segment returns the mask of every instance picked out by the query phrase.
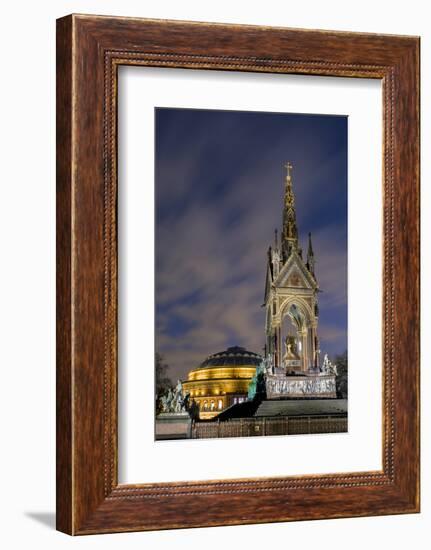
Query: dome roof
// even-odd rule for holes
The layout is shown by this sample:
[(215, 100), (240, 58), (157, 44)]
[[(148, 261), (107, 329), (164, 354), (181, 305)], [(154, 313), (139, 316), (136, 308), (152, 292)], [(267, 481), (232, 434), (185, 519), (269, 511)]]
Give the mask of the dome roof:
[(242, 347), (236, 346), (228, 348), (224, 351), (213, 354), (206, 358), (206, 360), (197, 368), (202, 368), (218, 366), (232, 366), (239, 365), (256, 366), (260, 364), (263, 358), (259, 354), (249, 351)]

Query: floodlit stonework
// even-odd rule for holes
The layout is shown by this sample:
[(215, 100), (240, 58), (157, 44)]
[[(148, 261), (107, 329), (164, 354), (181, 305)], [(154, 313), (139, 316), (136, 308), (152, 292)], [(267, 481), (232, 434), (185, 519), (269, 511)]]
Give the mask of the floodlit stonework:
[(321, 397), (336, 398), (335, 373), (320, 367), (320, 351), (318, 333), (318, 297), (319, 287), (315, 271), (315, 259), (311, 237), (309, 232), (306, 260), (299, 244), (292, 175), (292, 164), (286, 163), (283, 214), (283, 226), (280, 244), (276, 230), (274, 245), (269, 247), (268, 256), (264, 303), (266, 310), (266, 321), (265, 328), (266, 338), (265, 353), (267, 398), (291, 397)]
[(240, 347), (236, 346), (210, 356), (197, 368), (190, 371), (187, 380), (183, 382), (183, 392), (190, 394), (190, 399), (196, 403), (199, 408), (199, 418), (204, 420), (213, 418), (228, 407), (237, 403), (241, 403), (247, 399), (248, 387), (256, 371), (256, 366), (262, 362), (262, 356)]
[(311, 238), (309, 233), (307, 256), (304, 261), (302, 250), (299, 245), (292, 177), (292, 165), (288, 162), (286, 176), (283, 215), (283, 227), (280, 244), (276, 232), (274, 245), (269, 247), (264, 304), (266, 309), (266, 353), (271, 357), (274, 367), (294, 372), (305, 372), (319, 368), (319, 342), (317, 333), (318, 321), (318, 297), (319, 288), (315, 272), (315, 261)]
[[(321, 367), (318, 333), (318, 297), (319, 287), (315, 271), (315, 259), (311, 237), (309, 232), (306, 259), (299, 245), (291, 164), (287, 163), (284, 187), (283, 226), (280, 241), (276, 229), (274, 243), (268, 250), (264, 304), (266, 309), (264, 357), (239, 347), (233, 347), (210, 356), (197, 368), (191, 370), (183, 384), (183, 391), (199, 407), (199, 419), (206, 420), (213, 418), (231, 406), (251, 399), (262, 390), (257, 388), (256, 376), (263, 376), (266, 399), (336, 398), (335, 371), (327, 357)], [(251, 386), (255, 389), (249, 392)]]

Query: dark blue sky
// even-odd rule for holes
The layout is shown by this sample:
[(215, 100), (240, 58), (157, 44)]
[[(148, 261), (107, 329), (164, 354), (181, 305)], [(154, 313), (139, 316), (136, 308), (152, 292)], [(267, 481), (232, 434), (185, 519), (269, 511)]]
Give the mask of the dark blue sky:
[(156, 347), (171, 367), (171, 378), (183, 378), (208, 355), (222, 350), (231, 345), (239, 345), (260, 353), (264, 344), (264, 310), (260, 307), (263, 301), (267, 247), (272, 243), (275, 228), (281, 229), (285, 164), (289, 160), (293, 165), (293, 179), (300, 244), (306, 250), (308, 231), (312, 232), (317, 276), (321, 290), (319, 328), (322, 352), (333, 356), (347, 349), (347, 117), (335, 116), (162, 108), (156, 111)]

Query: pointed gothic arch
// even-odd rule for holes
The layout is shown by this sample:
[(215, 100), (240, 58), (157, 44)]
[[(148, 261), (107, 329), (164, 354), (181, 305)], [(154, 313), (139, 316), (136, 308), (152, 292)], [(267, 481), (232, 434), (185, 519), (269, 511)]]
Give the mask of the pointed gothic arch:
[(313, 324), (315, 317), (313, 312), (310, 306), (304, 298), (300, 296), (296, 295), (290, 295), (281, 303), (279, 312), (281, 319), (287, 314), (285, 309), (289, 309), (294, 304), (303, 314), (308, 324)]
[[(289, 365), (286, 362), (286, 356), (288, 341), (292, 344), (291, 339), (293, 336), (296, 349), (300, 362), (300, 370), (306, 371), (315, 366), (315, 329), (316, 327), (313, 313), (308, 303), (300, 297), (296, 296), (290, 296), (283, 304), (280, 313), (280, 340), (285, 349), (281, 351), (282, 366), (288, 369)], [(292, 336), (292, 326), (294, 331)]]

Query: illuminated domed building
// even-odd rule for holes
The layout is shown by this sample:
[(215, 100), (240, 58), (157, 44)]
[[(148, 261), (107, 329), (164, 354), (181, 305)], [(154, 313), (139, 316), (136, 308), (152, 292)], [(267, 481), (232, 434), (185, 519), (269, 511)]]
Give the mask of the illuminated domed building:
[(256, 371), (256, 367), (261, 363), (262, 357), (241, 347), (235, 346), (209, 356), (200, 366), (190, 371), (187, 380), (183, 382), (183, 391), (190, 394), (190, 398), (199, 406), (199, 419), (211, 419), (229, 406), (246, 400), (250, 382)]

